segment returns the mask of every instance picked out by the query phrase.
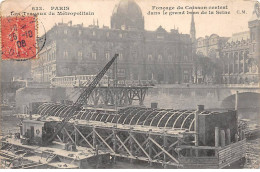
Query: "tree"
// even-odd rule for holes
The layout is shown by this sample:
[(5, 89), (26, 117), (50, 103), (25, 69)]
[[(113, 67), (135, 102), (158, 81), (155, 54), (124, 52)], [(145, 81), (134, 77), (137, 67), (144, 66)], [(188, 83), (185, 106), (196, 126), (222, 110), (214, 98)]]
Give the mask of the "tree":
[(221, 64), (219, 59), (212, 59), (205, 56), (201, 54), (197, 54), (194, 59), (193, 66), (194, 73), (195, 77), (195, 83), (198, 83), (198, 76), (201, 76), (202, 78), (202, 82), (207, 82), (210, 80), (215, 83), (218, 82), (219, 78), (219, 77), (221, 74)]

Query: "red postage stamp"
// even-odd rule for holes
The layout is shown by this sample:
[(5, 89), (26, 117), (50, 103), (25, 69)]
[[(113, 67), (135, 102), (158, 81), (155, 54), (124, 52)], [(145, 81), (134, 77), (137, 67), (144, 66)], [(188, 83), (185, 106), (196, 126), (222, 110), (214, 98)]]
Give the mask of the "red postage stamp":
[(22, 60), (35, 59), (36, 57), (37, 52), (36, 37), (37, 32), (36, 30), (37, 26), (36, 21), (36, 17), (34, 16), (17, 16), (13, 17), (2, 17), (1, 20), (1, 30), (2, 60)]

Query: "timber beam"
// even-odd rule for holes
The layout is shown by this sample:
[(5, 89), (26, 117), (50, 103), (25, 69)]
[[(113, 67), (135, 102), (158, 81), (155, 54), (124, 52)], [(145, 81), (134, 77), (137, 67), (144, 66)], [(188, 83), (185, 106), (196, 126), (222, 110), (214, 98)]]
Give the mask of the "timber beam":
[[(178, 135), (170, 135), (165, 132), (160, 134), (150, 130), (147, 132), (142, 132), (136, 131), (132, 126), (129, 130), (125, 129), (123, 130), (115, 126), (111, 128), (89, 125), (79, 125), (70, 123), (72, 126), (65, 127), (63, 132), (64, 133), (65, 140), (70, 140), (76, 145), (82, 146), (82, 142), (86, 143), (85, 146), (94, 150), (97, 151), (98, 149), (109, 152), (116, 162), (117, 157), (128, 158), (132, 163), (134, 159), (135, 160), (146, 161), (152, 166), (152, 164), (161, 164), (165, 167), (170, 165), (171, 166), (180, 166), (178, 159), (178, 154), (175, 150), (178, 144), (181, 137), (178, 137)], [(57, 136), (59, 141), (63, 140)]]

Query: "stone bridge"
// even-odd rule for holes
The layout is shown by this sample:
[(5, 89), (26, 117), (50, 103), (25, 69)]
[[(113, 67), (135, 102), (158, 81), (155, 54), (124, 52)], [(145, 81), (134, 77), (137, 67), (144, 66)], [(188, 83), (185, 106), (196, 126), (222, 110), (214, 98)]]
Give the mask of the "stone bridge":
[(160, 108), (169, 108), (180, 109), (193, 108), (195, 109), (198, 104), (204, 104), (208, 108), (225, 108), (229, 109), (234, 108), (235, 104), (235, 95), (238, 90), (239, 94), (239, 102), (240, 108), (250, 108), (254, 107), (259, 106), (260, 89), (259, 85), (158, 85), (153, 88), (149, 90), (145, 100), (145, 105), (149, 106), (150, 103), (154, 102), (158, 102)]
[[(260, 98), (260, 87), (257, 85), (225, 85), (227, 86), (219, 85), (157, 85), (148, 89), (147, 93), (144, 97), (144, 106), (150, 107), (152, 102), (158, 102), (158, 108), (186, 109), (196, 109), (197, 105), (200, 104), (204, 104), (206, 109), (217, 109), (221, 108), (228, 109), (233, 109), (235, 105), (235, 97), (236, 91), (239, 91), (239, 108), (248, 108), (250, 109), (259, 107)], [(52, 88), (26, 87), (20, 89), (16, 91), (16, 104), (19, 112), (23, 112), (24, 107), (29, 107), (29, 104), (33, 102), (53, 102), (63, 100), (65, 99), (75, 101), (79, 94), (78, 89), (80, 88)], [(133, 105), (141, 103), (136, 100), (132, 102)], [(74, 95), (75, 91), (78, 93)]]

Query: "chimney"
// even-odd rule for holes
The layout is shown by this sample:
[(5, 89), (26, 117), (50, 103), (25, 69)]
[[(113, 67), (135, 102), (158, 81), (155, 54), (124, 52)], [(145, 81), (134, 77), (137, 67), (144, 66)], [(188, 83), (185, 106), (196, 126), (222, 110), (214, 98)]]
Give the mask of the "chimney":
[(151, 104), (151, 108), (156, 108), (154, 109), (158, 108), (158, 103), (156, 102), (152, 102)]
[(198, 105), (197, 108), (198, 113), (199, 112), (204, 111), (204, 105)]
[(70, 21), (68, 22), (69, 26), (72, 26), (72, 21)]

